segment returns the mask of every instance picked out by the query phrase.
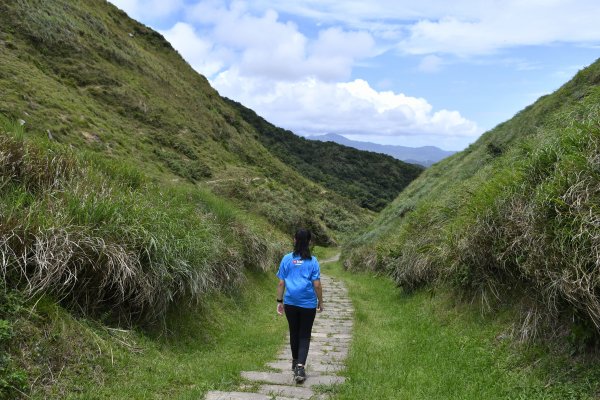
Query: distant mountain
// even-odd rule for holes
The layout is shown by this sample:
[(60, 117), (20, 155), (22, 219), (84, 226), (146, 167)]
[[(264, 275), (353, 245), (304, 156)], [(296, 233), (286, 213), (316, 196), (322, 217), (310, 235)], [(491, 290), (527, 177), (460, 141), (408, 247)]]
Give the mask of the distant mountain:
[(361, 150), (375, 152), (389, 155), (397, 159), (410, 163), (423, 165), (427, 167), (455, 153), (455, 151), (446, 151), (434, 146), (427, 146), (414, 148), (410, 147), (395, 145), (382, 145), (369, 142), (355, 141), (346, 138), (340, 135), (334, 134), (325, 134), (327, 135), (310, 136), (306, 137), (311, 140), (329, 141), (351, 147)]

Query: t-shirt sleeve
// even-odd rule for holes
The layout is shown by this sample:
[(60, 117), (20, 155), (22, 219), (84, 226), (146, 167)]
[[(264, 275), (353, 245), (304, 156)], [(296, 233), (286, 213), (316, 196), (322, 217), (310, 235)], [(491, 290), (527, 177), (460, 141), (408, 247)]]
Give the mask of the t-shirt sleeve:
[(285, 257), (281, 260), (280, 264), (279, 269), (277, 273), (277, 277), (282, 280), (284, 280), (286, 276), (285, 265)]
[(311, 277), (311, 281), (320, 280), (320, 266), (317, 259), (315, 258), (313, 258), (313, 269)]

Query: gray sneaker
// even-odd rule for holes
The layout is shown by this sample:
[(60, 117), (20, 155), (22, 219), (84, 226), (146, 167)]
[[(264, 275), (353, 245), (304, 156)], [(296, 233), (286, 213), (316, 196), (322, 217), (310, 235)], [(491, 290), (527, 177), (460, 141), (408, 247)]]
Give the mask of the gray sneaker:
[(301, 383), (305, 381), (306, 377), (305, 370), (303, 366), (297, 366), (294, 372), (294, 379), (296, 383)]

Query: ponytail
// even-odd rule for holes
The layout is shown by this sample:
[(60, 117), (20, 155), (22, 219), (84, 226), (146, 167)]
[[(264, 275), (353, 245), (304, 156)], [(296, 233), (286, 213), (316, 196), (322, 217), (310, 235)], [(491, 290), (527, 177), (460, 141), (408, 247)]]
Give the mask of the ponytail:
[(311, 259), (312, 257), (309, 247), (309, 243), (311, 239), (311, 231), (303, 229), (300, 229), (296, 232), (295, 237), (294, 249), (293, 256), (299, 256), (303, 259)]

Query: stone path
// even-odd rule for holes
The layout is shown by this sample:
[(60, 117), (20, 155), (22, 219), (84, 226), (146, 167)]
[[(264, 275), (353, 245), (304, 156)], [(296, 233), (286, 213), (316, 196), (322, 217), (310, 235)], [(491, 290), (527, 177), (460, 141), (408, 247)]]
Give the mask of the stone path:
[(272, 371), (244, 371), (241, 376), (250, 382), (236, 392), (226, 392), (212, 391), (207, 394), (206, 400), (259, 400), (326, 399), (327, 395), (314, 390), (314, 385), (332, 385), (344, 382), (344, 378), (336, 374), (344, 368), (344, 361), (347, 355), (351, 338), (353, 309), (345, 287), (341, 281), (327, 276), (322, 275), (321, 280), (323, 287), (324, 304), (325, 309), (322, 313), (318, 313), (313, 326), (312, 337), (306, 368), (307, 380), (301, 384), (294, 384), (291, 368), (291, 354), (288, 341), (276, 359), (266, 365)]

